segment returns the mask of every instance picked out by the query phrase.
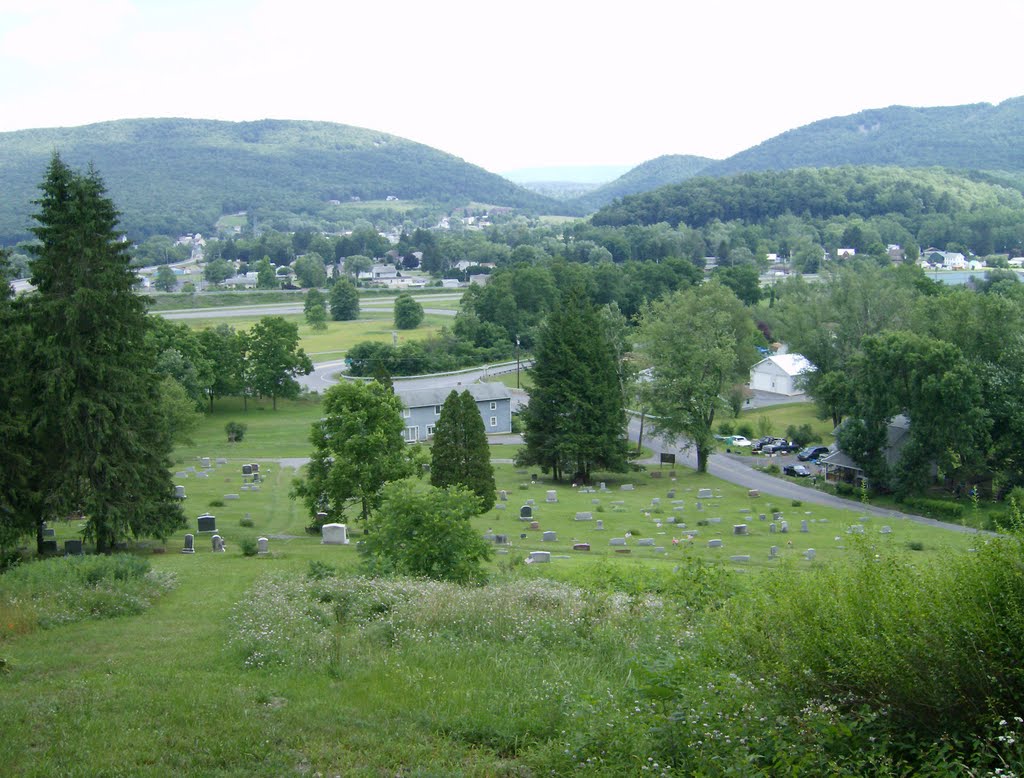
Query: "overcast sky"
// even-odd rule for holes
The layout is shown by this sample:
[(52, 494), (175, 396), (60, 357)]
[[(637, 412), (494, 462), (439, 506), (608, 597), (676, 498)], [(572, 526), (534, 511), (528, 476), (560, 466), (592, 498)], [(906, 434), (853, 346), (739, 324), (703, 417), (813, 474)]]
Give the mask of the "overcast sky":
[(720, 2), (563, 0), (456, 3), (397, 0), (0, 0), (0, 131), (75, 125), (122, 118), (181, 117), (238, 120), (269, 118), (333, 121), (388, 132), (438, 148), (495, 172), (556, 165), (633, 165), (663, 154), (695, 154), (721, 159), (790, 129), (824, 118), (895, 104), (929, 106), (999, 101), (1024, 94), (1024, 75), (1016, 48), (1024, 22), (1022, 0), (974, 0), (962, 3), (879, 0), (835, 4), (821, 0), (724, 0)]

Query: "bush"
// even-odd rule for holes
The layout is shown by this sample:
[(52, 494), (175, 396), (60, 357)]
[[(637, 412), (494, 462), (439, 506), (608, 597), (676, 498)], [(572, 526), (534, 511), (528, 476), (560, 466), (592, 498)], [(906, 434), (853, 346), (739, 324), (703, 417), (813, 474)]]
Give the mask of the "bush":
[(847, 497), (853, 496), (856, 492), (855, 487), (851, 484), (844, 482), (837, 482), (835, 486), (836, 494), (840, 496)]
[(734, 435), (734, 425), (729, 421), (725, 421), (718, 425), (718, 433), (724, 437), (728, 437)]
[(239, 522), (240, 527), (250, 528), (254, 527), (254, 520), (250, 517), (243, 517)]
[(786, 436), (793, 444), (804, 447), (813, 442), (819, 441), (821, 437), (814, 433), (810, 424), (806, 423), (797, 427), (793, 425), (788, 426), (786, 432)]
[(228, 443), (240, 442), (242, 441), (247, 430), (247, 424), (232, 421), (225, 424), (225, 430), (227, 437)]
[(753, 428), (751, 424), (744, 422), (737, 425), (736, 430), (736, 434), (741, 435), (749, 439), (753, 438), (754, 436)]
[(225, 503), (220, 499), (215, 499), (209, 502), (209, 507), (223, 507)]
[(931, 517), (943, 518), (953, 520), (960, 520), (963, 516), (963, 506), (953, 502), (943, 500), (915, 497), (904, 498), (904, 504), (910, 508), (920, 511)]
[(241, 551), (244, 556), (249, 557), (256, 556), (258, 552), (258, 544), (256, 540), (250, 537), (245, 537), (240, 540), (239, 545)]
[(792, 507), (798, 507), (802, 506), (802, 501), (798, 499), (793, 499), (791, 502)]

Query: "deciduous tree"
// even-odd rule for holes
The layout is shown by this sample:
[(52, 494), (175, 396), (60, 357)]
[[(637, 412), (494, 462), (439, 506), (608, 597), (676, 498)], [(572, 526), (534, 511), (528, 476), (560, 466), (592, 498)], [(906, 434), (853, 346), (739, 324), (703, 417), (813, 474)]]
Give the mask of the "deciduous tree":
[(305, 476), (294, 483), (292, 495), (304, 502), (312, 515), (322, 510), (335, 517), (341, 517), (349, 507), (355, 505), (364, 521), (380, 503), (380, 491), (386, 483), (413, 475), (413, 454), (403, 439), (402, 402), (389, 389), (377, 383), (344, 382), (330, 388), (325, 395), (323, 405), (324, 417), (313, 425), (311, 435), (313, 453)]
[(269, 316), (261, 319), (252, 329), (249, 335), (247, 356), (249, 385), (253, 391), (264, 396), (270, 396), (275, 410), (277, 397), (290, 398), (298, 396), (301, 387), (294, 376), (309, 374), (314, 369), (311, 360), (299, 346), (298, 326), (279, 316)]
[(422, 305), (414, 299), (412, 295), (408, 293), (402, 293), (396, 298), (394, 306), (394, 324), (397, 329), (415, 329), (422, 321), (424, 317), (424, 311)]
[(331, 318), (336, 321), (345, 321), (357, 319), (359, 314), (359, 294), (355, 286), (350, 280), (343, 278), (337, 280), (331, 289), (330, 296), (330, 306)]

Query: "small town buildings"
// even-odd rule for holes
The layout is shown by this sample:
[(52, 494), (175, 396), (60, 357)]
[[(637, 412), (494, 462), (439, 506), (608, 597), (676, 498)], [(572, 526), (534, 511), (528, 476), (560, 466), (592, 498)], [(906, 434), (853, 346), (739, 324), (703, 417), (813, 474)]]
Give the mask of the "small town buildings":
[(502, 383), (481, 383), (463, 386), (401, 391), (395, 392), (403, 403), (404, 434), (406, 442), (411, 443), (432, 438), (443, 405), (451, 391), (469, 391), (482, 417), (486, 434), (511, 433), (511, 391)]
[(791, 396), (801, 394), (805, 391), (799, 384), (799, 378), (803, 373), (815, 370), (815, 366), (801, 354), (777, 354), (765, 358), (751, 367), (749, 385), (752, 390), (769, 392)]

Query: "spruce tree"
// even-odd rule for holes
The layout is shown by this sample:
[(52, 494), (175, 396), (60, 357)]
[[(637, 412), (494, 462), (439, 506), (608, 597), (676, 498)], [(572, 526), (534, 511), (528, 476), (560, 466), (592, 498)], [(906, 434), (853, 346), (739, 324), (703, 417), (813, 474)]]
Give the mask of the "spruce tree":
[(559, 481), (565, 475), (588, 480), (594, 470), (622, 472), (628, 469), (626, 419), (620, 369), (613, 344), (597, 310), (581, 291), (574, 289), (564, 295), (560, 304), (550, 312), (539, 334), (531, 376), (534, 384), (528, 405), (523, 413), (525, 448), (519, 451), (517, 463), (536, 465)]
[(481, 500), (481, 513), (489, 510), (494, 506), (496, 486), (483, 420), (475, 400), (467, 390), (460, 394), (453, 390), (446, 399), (435, 427), (431, 465), (431, 484), (442, 489), (460, 484), (475, 493)]
[[(86, 518), (86, 537), (95, 540), (97, 551), (106, 552), (128, 535), (164, 537), (184, 525), (184, 515), (174, 497), (169, 470), (172, 442), (159, 414), (159, 383), (145, 339), (146, 323), (144, 302), (134, 293), (135, 273), (130, 269), (128, 246), (117, 230), (118, 214), (94, 169), (82, 175), (69, 169), (55, 153), (45, 177), (34, 232), (39, 242), (32, 247), (32, 282), (38, 289), (25, 308), (33, 339), (23, 367), (33, 400), (29, 424), (33, 439), (33, 512), (39, 521), (79, 512)], [(42, 547), (41, 524), (36, 537)]]

